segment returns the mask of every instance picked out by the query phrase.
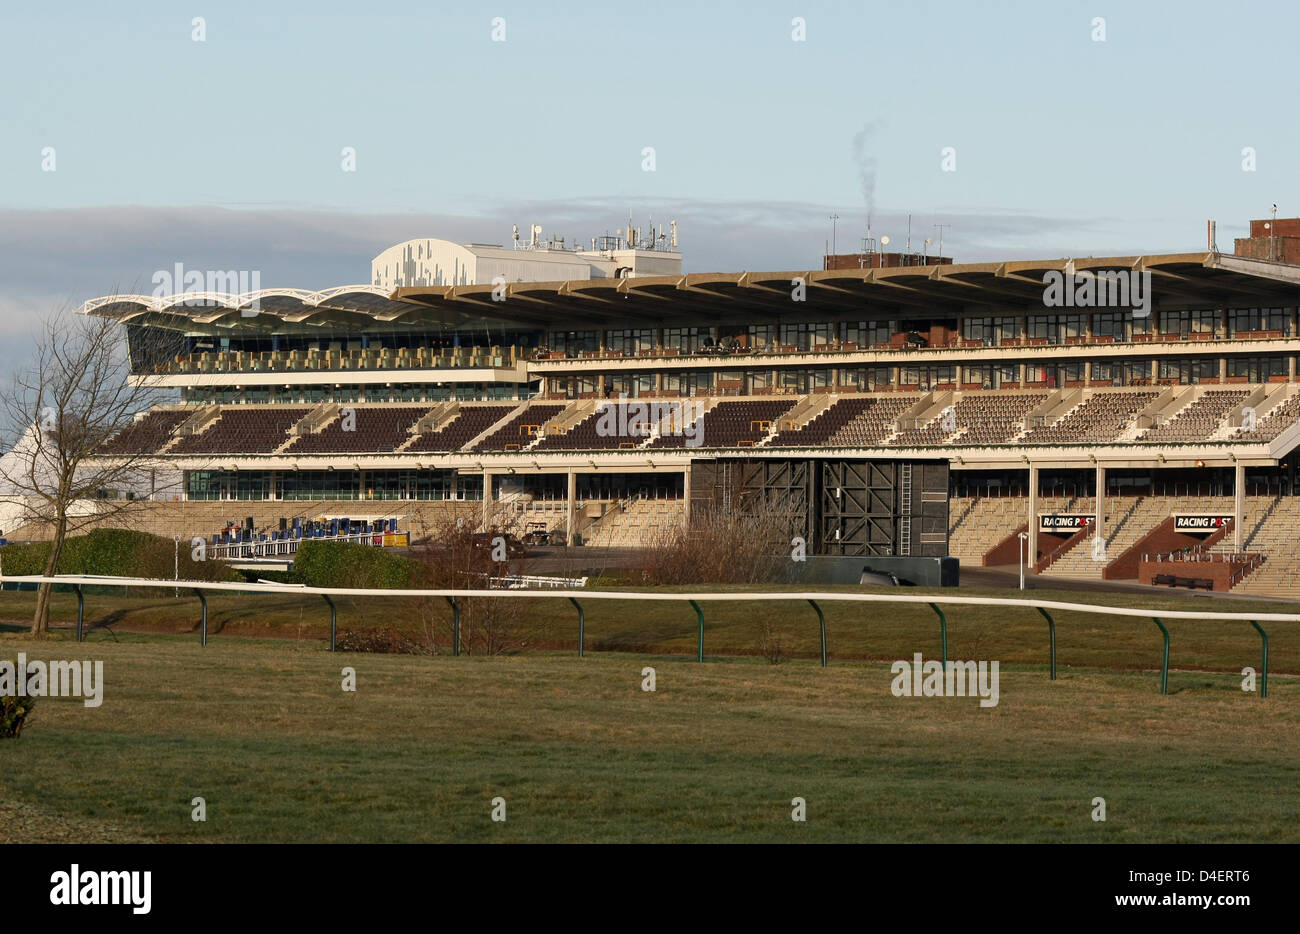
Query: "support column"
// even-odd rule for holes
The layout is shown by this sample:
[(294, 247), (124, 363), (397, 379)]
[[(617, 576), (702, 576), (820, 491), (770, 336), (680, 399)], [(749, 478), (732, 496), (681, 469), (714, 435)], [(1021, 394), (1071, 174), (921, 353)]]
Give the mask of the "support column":
[(1244, 464), (1238, 460), (1234, 465), (1234, 500), (1233, 523), (1233, 543), (1234, 551), (1240, 552), (1243, 547), (1244, 497)]
[(1105, 492), (1105, 477), (1106, 471), (1102, 465), (1096, 466), (1095, 489), (1096, 533), (1094, 537), (1099, 536), (1106, 541), (1105, 518), (1106, 497)]
[(492, 472), (484, 468), (483, 473), (483, 488), (482, 525), (485, 531), (490, 523), (491, 504), (493, 500), (492, 485)]
[(691, 491), (691, 484), (692, 468), (688, 464), (683, 470), (683, 513), (684, 525), (689, 525), (690, 519)]
[(569, 469), (567, 475), (566, 520), (566, 526), (568, 538), (568, 544), (573, 544), (576, 530), (575, 518), (576, 484), (576, 475), (573, 469)]
[(1036, 562), (1038, 550), (1038, 493), (1039, 477), (1038, 468), (1031, 463), (1029, 467), (1029, 490), (1028, 543), (1026, 561), (1028, 573), (1031, 573)]
[(1218, 372), (1220, 384), (1226, 383), (1227, 377), (1227, 358), (1221, 356), (1218, 360)]

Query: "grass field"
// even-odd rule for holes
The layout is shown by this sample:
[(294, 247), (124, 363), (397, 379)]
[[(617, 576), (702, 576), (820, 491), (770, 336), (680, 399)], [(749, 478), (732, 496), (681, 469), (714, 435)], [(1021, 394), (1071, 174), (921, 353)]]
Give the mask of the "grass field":
[[(1296, 627), (1273, 623), (1270, 697), (1241, 692), (1240, 669), (1259, 664), (1259, 639), (1246, 625), (1174, 621), (1170, 695), (1159, 695), (1159, 635), (1150, 621), (1058, 614), (1060, 679), (1046, 678), (1046, 625), (1035, 613), (950, 609), (949, 657), (1002, 660), (1000, 704), (983, 710), (975, 698), (895, 698), (888, 660), (938, 654), (938, 621), (927, 608), (827, 609), (833, 664), (825, 670), (804, 659), (777, 665), (725, 653), (753, 653), (765, 620), (785, 626), (802, 656), (816, 653), (816, 614), (798, 602), (758, 610), (740, 603), (707, 606), (706, 663), (655, 653), (694, 652), (695, 618), (686, 605), (589, 604), (587, 644), (611, 650), (573, 656), (576, 615), (568, 603), (545, 601), (528, 625), (529, 651), (505, 657), (330, 655), (319, 639), (329, 617), (315, 601), (252, 602), (247, 598), (213, 598), (214, 637), (204, 650), (190, 634), (196, 603), (156, 599), (94, 596), (87, 616), (118, 613), (116, 635), (96, 630), (82, 647), (66, 637), (37, 644), (18, 632), (0, 635), (0, 657), (104, 659), (104, 706), (90, 710), (74, 700), (43, 699), (21, 740), (0, 745), (0, 842), (62, 838), (232, 841), (1300, 841), (1300, 687)], [(1246, 603), (1123, 595), (1114, 604), (1249, 611)], [(371, 604), (342, 607), (342, 626), (402, 620), (401, 608), (375, 611)], [(0, 608), (5, 618), (20, 619), (31, 595), (6, 593)], [(807, 799), (807, 823), (789, 820), (794, 796)], [(189, 820), (194, 796), (207, 799), (207, 822)], [(357, 692), (342, 692), (340, 669), (357, 670)], [(657, 691), (640, 690), (645, 665), (657, 669)], [(1093, 797), (1106, 798), (1107, 822), (1091, 820)], [(507, 821), (489, 819), (495, 796), (506, 799)], [(125, 632), (131, 623), (160, 633)]]

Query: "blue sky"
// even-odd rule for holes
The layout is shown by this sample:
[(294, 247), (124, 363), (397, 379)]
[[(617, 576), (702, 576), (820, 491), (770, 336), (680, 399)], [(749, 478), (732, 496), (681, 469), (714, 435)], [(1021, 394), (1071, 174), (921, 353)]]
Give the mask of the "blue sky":
[[(514, 222), (584, 239), (626, 222), (677, 218), (688, 271), (816, 268), (837, 212), (840, 249), (857, 248), (871, 188), (876, 231), (902, 246), (911, 212), (916, 246), (945, 222), (945, 251), (960, 261), (1201, 249), (1206, 218), (1217, 218), (1221, 249), (1275, 201), (1282, 216), (1300, 215), (1296, 166), (1300, 148), (1290, 64), (1279, 45), (1300, 31), (1300, 5), (1286, 3), (942, 2), (725, 2), (257, 3), (6, 3), (0, 12), (0, 322), (6, 332), (34, 311), (149, 282), (152, 271), (181, 262), (192, 268), (260, 268), (263, 286), (322, 287), (365, 280), (372, 255), (406, 236), (504, 242)], [(356, 172), (340, 170), (342, 148), (356, 149)], [(1241, 149), (1256, 150), (1257, 171), (1243, 173)], [(943, 147), (956, 149), (956, 171), (941, 170)], [(505, 18), (505, 42), (491, 41), (493, 17)], [(191, 40), (195, 16), (205, 18), (206, 42)], [(794, 17), (806, 22), (806, 42), (791, 41)], [(42, 172), (43, 148), (54, 147), (56, 171)], [(1105, 17), (1105, 42), (1092, 41), (1094, 17)], [(646, 146), (655, 149), (655, 172), (641, 170)]]

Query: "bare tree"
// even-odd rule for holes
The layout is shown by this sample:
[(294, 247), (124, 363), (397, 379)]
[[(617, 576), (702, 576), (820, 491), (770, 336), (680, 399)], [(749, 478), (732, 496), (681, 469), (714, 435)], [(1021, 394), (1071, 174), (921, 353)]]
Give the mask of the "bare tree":
[[(127, 493), (149, 476), (151, 452), (120, 448), (109, 455), (97, 455), (104, 443), (131, 425), (136, 414), (166, 400), (156, 381), (146, 375), (132, 378), (125, 328), (113, 319), (69, 313), (66, 309), (48, 318), (37, 335), (32, 362), (0, 391), (0, 412), (9, 453), (0, 459), (0, 490), (17, 508), (17, 516), (22, 523), (48, 527), (52, 540), (44, 576), (56, 574), (66, 538), (90, 525), (121, 521), (123, 511), (139, 507)], [(50, 585), (40, 586), (31, 633), (39, 638), (48, 634)]]
[[(413, 583), (428, 589), (484, 590), (485, 597), (459, 598), (461, 648), (468, 654), (496, 655), (521, 649), (525, 645), (518, 632), (526, 613), (521, 601), (489, 597), (495, 581), (511, 573), (512, 567), (505, 550), (506, 534), (503, 526), (509, 515), (498, 506), (481, 526), (484, 531), (476, 534), (476, 525), (450, 514), (433, 524), (427, 542), (412, 552), (418, 566)], [(442, 598), (424, 598), (420, 602), (417, 614), (429, 645), (452, 645), (451, 624), (446, 604)]]

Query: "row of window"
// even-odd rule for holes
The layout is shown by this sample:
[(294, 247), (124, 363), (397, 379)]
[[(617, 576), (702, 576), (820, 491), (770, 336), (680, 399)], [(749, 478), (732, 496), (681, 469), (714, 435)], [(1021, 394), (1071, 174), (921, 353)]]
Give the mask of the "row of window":
[(480, 500), (483, 496), (482, 477), (438, 470), (382, 470), (290, 471), (189, 471), (186, 476), (186, 495), (189, 500)]
[[(713, 329), (697, 327), (663, 328), (663, 348), (691, 354), (719, 340), (735, 339), (752, 349), (774, 343), (804, 351), (840, 340), (864, 347), (887, 342), (896, 334), (911, 329), (929, 330), (932, 324), (953, 322), (884, 319), (867, 321), (801, 323)], [(1087, 336), (1090, 316), (1092, 336), (1122, 341), (1152, 332), (1153, 316), (1138, 318), (1129, 310), (1027, 315), (970, 316), (960, 319), (960, 337), (996, 346), (1006, 339), (1020, 339), (1023, 319), (1027, 338), (1056, 343)], [(1225, 336), (1268, 331), (1291, 335), (1291, 308), (1236, 308), (1227, 310), (1226, 332), (1220, 310), (1159, 311), (1154, 322), (1162, 334)], [(654, 328), (606, 331), (606, 349), (633, 352), (651, 351), (657, 346)], [(548, 339), (550, 349), (577, 352), (600, 350), (599, 330), (549, 332)]]
[(200, 404), (276, 403), (289, 404), (317, 404), (325, 402), (431, 402), (454, 401), (504, 401), (529, 398), (535, 393), (530, 385), (476, 383), (449, 385), (417, 384), (332, 386), (324, 385), (253, 387), (185, 387), (181, 393), (182, 402)]
[[(748, 369), (727, 371), (693, 370), (662, 373), (662, 391), (691, 395), (730, 392), (757, 394), (779, 390), (805, 393), (835, 386), (833, 368)], [(1155, 378), (1176, 380), (1185, 385), (1220, 378), (1218, 357), (1159, 359), (1154, 373), (1149, 359), (1101, 360), (1091, 363), (1092, 382), (1126, 385)], [(1241, 356), (1228, 358), (1225, 376), (1258, 383), (1289, 374), (1289, 356)], [(916, 365), (898, 367), (898, 381), (901, 386), (925, 389), (958, 382), (957, 365)], [(963, 365), (960, 382), (990, 388), (1020, 383), (1019, 364)], [(893, 388), (893, 368), (886, 366), (840, 367), (838, 385), (866, 390)], [(1026, 365), (1025, 380), (1058, 386), (1087, 379), (1083, 360), (1056, 364)], [(619, 374), (605, 377), (605, 395), (635, 397), (656, 392), (656, 374)], [(596, 375), (547, 377), (548, 393), (564, 393), (575, 398), (599, 393), (600, 382)]]

